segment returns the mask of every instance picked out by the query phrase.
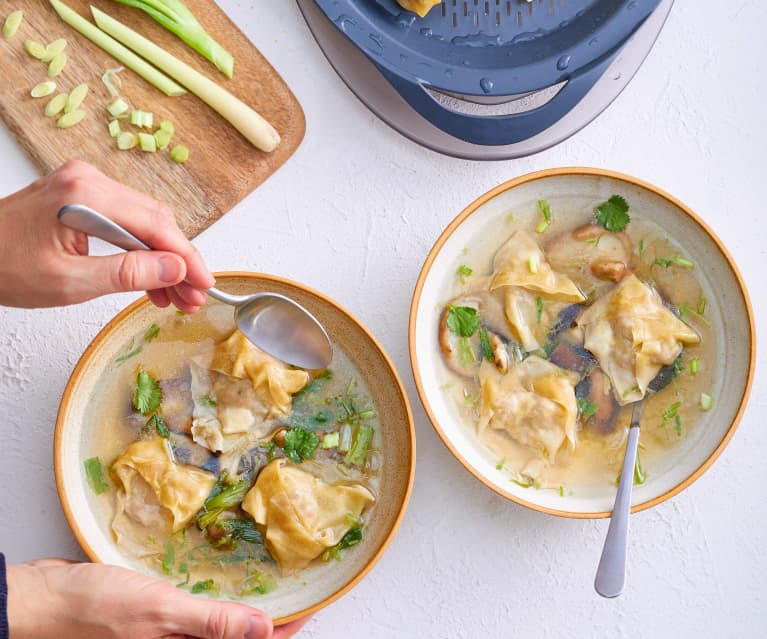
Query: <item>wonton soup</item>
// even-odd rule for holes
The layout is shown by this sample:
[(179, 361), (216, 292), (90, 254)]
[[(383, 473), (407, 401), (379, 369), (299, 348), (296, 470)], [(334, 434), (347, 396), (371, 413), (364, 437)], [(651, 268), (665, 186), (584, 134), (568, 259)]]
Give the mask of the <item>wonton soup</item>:
[(442, 391), (450, 396), (467, 429), (471, 430), (495, 459), (497, 471), (522, 487), (558, 491), (562, 496), (614, 485), (619, 478), (633, 404), (643, 400), (639, 454), (634, 475), (634, 483), (644, 483), (662, 464), (664, 454), (695, 433), (698, 418), (713, 406), (716, 337), (704, 281), (699, 277), (693, 257), (648, 218), (652, 211), (634, 211), (620, 194), (598, 204), (561, 198), (534, 202), (490, 223), (455, 259), (455, 269), (444, 286), (437, 335), (444, 365)]
[(301, 584), (306, 572), (339, 560), (366, 541), (366, 521), (377, 499), (382, 461), (378, 416), (365, 384), (348, 358), (337, 346), (331, 366), (324, 371), (307, 371), (284, 364), (252, 345), (233, 325), (231, 308), (213, 303), (193, 316), (178, 313), (161, 325), (153, 324), (128, 344), (100, 383), (84, 433), (85, 473), (93, 491), (94, 510), (123, 553), (140, 566), (194, 593), (240, 597), (268, 594), (287, 584)]

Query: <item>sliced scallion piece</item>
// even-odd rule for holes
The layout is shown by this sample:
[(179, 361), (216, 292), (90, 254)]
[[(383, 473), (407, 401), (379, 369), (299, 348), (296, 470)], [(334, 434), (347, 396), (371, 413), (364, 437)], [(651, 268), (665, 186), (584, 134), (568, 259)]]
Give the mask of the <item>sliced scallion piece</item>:
[(48, 117), (52, 117), (56, 115), (64, 109), (68, 97), (68, 93), (60, 93), (50, 100), (46, 105), (43, 113)]
[(59, 118), (57, 122), (57, 127), (64, 129), (69, 128), (79, 123), (86, 115), (85, 111), (79, 110), (73, 110), (73, 111), (66, 113)]
[(175, 128), (172, 122), (168, 120), (163, 120), (160, 124), (160, 129), (167, 131), (171, 136), (175, 133)]
[(57, 77), (62, 71), (66, 65), (68, 60), (67, 55), (64, 51), (58, 54), (50, 61), (48, 69), (48, 77), (50, 78)]
[(125, 113), (129, 109), (129, 105), (123, 98), (117, 98), (109, 103), (106, 108), (110, 115), (117, 117)]
[(153, 135), (145, 133), (138, 133), (139, 145), (142, 151), (153, 153), (157, 151), (157, 146), (156, 141)]
[(170, 158), (175, 162), (181, 164), (187, 161), (189, 157), (189, 149), (182, 145), (177, 145), (171, 150), (170, 154)]
[(162, 129), (158, 129), (153, 134), (159, 149), (165, 149), (169, 144), (171, 136), (168, 132)]
[(118, 149), (123, 150), (127, 150), (135, 147), (138, 143), (138, 139), (136, 135), (130, 132), (121, 132), (117, 137), (117, 143)]
[(700, 398), (700, 406), (702, 410), (706, 411), (710, 411), (713, 407), (714, 401), (712, 396), (705, 393), (701, 393)]
[(185, 89), (149, 64), (127, 48), (86, 20), (60, 0), (49, 0), (54, 9), (64, 21), (91, 41), (167, 95), (172, 96), (178, 96), (186, 93)]
[(538, 260), (536, 255), (530, 255), (528, 259), (528, 267), (530, 274), (534, 274), (538, 272)]
[(56, 83), (51, 81), (46, 81), (38, 84), (30, 91), (30, 95), (34, 98), (46, 97), (52, 94), (56, 89)]
[(152, 128), (153, 124), (153, 113), (149, 112), (141, 111), (141, 126), (144, 128)]
[(3, 34), (4, 38), (9, 39), (15, 35), (23, 19), (23, 11), (17, 10), (9, 14), (5, 21), (3, 28)]
[(65, 38), (60, 38), (48, 44), (45, 48), (45, 52), (42, 60), (46, 62), (52, 61), (57, 55), (61, 53), (65, 50), (67, 46), (67, 42)]
[(699, 360), (696, 358), (692, 358), (689, 365), (691, 375), (696, 375), (699, 371)]
[(141, 127), (143, 119), (142, 116), (143, 111), (134, 109), (130, 113), (129, 121), (131, 125)]
[(203, 28), (189, 9), (179, 0), (116, 0), (121, 3), (138, 8), (146, 12), (161, 25), (170, 31), (212, 63), (225, 75), (231, 80), (233, 72), (234, 61), (232, 55), (214, 40)]
[(64, 107), (64, 112), (69, 113), (79, 108), (87, 95), (90, 87), (84, 82), (76, 87), (70, 92)]
[(113, 120), (109, 122), (108, 129), (111, 137), (116, 138), (122, 133), (120, 126), (119, 120)]
[[(139, 34), (96, 8), (91, 8), (96, 24), (110, 35), (135, 51), (182, 84), (227, 120), (247, 139), (256, 147), (267, 152), (274, 150), (280, 142), (280, 137), (276, 130), (259, 114), (217, 84)], [(60, 0), (49, 0), (59, 4)]]
[(45, 46), (38, 42), (30, 39), (29, 39), (24, 42), (24, 48), (27, 53), (31, 56), (39, 60), (42, 60), (45, 54)]

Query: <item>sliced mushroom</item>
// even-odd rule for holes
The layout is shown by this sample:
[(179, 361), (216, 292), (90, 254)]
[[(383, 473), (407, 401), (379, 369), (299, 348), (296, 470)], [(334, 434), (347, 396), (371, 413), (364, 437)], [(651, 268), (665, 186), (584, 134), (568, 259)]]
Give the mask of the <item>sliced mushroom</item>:
[(576, 397), (588, 400), (596, 406), (596, 410), (587, 422), (602, 434), (610, 433), (615, 429), (616, 421), (620, 407), (616, 401), (609, 377), (599, 368), (595, 367), (587, 377), (583, 378), (576, 387)]
[(493, 356), (493, 361), (497, 369), (504, 374), (508, 371), (509, 363), (509, 354), (504, 341), (496, 334), (488, 331), (488, 333), (491, 349)]
[(562, 341), (555, 346), (549, 357), (550, 361), (562, 368), (584, 374), (597, 363), (592, 354), (581, 346)]
[(627, 264), (621, 261), (603, 260), (592, 262), (590, 269), (593, 275), (601, 280), (616, 282), (620, 281), (624, 275), (627, 269)]

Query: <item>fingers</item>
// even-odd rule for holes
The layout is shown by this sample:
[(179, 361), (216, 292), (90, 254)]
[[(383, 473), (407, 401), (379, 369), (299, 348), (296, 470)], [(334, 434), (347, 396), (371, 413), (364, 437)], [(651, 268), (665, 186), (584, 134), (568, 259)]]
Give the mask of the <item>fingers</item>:
[(205, 639), (272, 639), (272, 620), (263, 612), (242, 604), (201, 599), (178, 591), (176, 596), (166, 601), (163, 607), (164, 625), (169, 636), (188, 636)]
[(288, 639), (294, 635), (312, 619), (308, 616), (292, 622), (275, 628), (272, 637), (274, 639)]
[(195, 247), (189, 242), (178, 227), (173, 213), (169, 207), (147, 195), (134, 190), (107, 177), (91, 166), (82, 162), (69, 162), (49, 176), (50, 187), (61, 204), (76, 203), (86, 204), (114, 220), (141, 239), (155, 250), (168, 251), (179, 255), (186, 264), (186, 278), (191, 285), (200, 289), (211, 288), (215, 281)]
[(39, 568), (42, 568), (54, 566), (63, 566), (72, 565), (78, 563), (74, 561), (61, 558), (41, 558), (43, 559), (32, 560), (24, 563), (28, 564), (27, 565)]

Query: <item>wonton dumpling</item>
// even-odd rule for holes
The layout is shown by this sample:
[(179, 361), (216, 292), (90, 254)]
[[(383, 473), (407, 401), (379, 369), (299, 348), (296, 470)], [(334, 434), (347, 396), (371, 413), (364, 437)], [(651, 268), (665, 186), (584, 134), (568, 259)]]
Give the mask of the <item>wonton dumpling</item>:
[[(548, 332), (556, 320), (557, 315), (569, 303), (585, 301), (585, 297), (570, 278), (553, 270), (534, 237), (527, 231), (517, 230), (495, 255), (493, 265), (494, 271), (490, 286), (491, 291), (503, 289), (505, 299), (504, 310), (508, 322), (524, 350), (530, 352), (540, 347), (545, 343)], [(541, 298), (542, 307), (539, 314), (537, 298)]]
[(236, 378), (245, 379), (249, 378), (258, 397), (268, 406), (268, 417), (285, 416), (291, 409), (292, 396), (309, 383), (310, 375), (305, 371), (290, 368), (284, 363), (269, 355), (255, 346), (240, 331), (235, 331), (229, 338), (216, 346), (211, 368)]
[(436, 5), (440, 4), (441, 0), (397, 0), (398, 3), (404, 8), (417, 14), (421, 17), (423, 17)]
[(192, 520), (204, 503), (216, 481), (216, 477), (212, 474), (195, 467), (177, 463), (174, 459), (168, 442), (160, 437), (154, 439), (136, 441), (128, 447), (112, 466), (126, 495), (127, 499), (131, 498), (131, 491), (140, 489), (139, 478), (151, 488), (160, 505), (169, 511), (172, 517), (172, 533), (182, 529)]
[(575, 386), (579, 378), (578, 374), (561, 368), (550, 362), (536, 356), (531, 356), (510, 368), (507, 374), (501, 376), (494, 367), (486, 362), (480, 367), (479, 378), (482, 391), (480, 415), (478, 430), (480, 436), (485, 428), (504, 430), (515, 440), (521, 444), (540, 451), (553, 460), (566, 439), (574, 449), (576, 441), (577, 404), (575, 394)]
[(303, 568), (328, 548), (337, 544), (350, 528), (349, 518), (358, 518), (367, 505), (375, 500), (369, 490), (360, 485), (331, 485), (283, 459), (273, 461), (263, 469), (242, 503), (242, 508), (251, 515), (257, 524), (265, 526), (265, 545), (283, 570), (291, 571)]
[(623, 405), (640, 399), (644, 396), (648, 385), (657, 374), (662, 366), (672, 364), (682, 351), (684, 344), (697, 344), (700, 340), (699, 335), (664, 306), (658, 293), (631, 274), (623, 279), (607, 294), (599, 299), (581, 315), (577, 324), (584, 327), (585, 335), (584, 347), (595, 355), (601, 367), (610, 378), (616, 393), (616, 400)]

